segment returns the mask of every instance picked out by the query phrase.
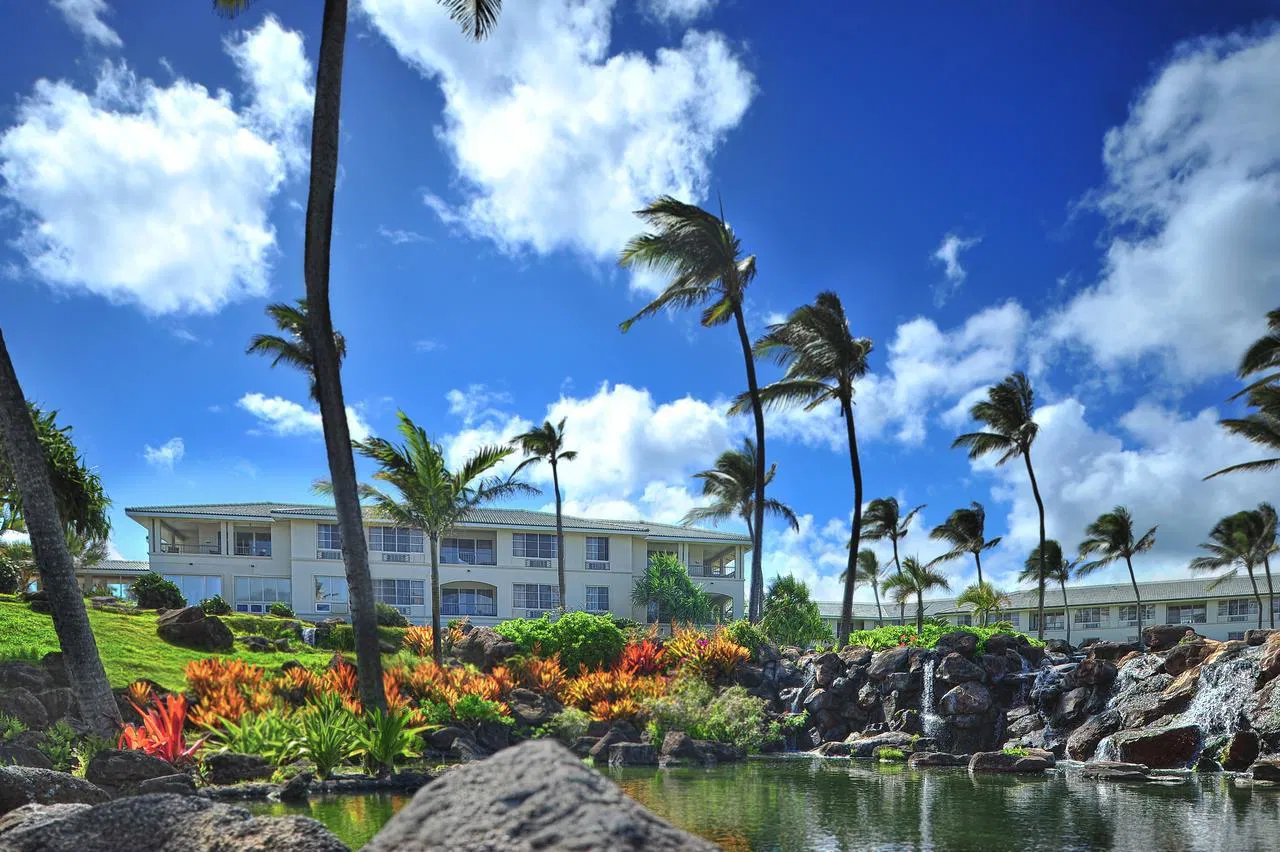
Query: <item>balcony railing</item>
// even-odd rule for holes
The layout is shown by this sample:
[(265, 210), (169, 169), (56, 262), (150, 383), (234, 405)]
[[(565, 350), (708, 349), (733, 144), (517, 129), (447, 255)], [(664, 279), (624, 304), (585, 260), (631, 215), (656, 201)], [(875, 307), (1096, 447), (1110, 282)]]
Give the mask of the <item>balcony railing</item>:
[(692, 577), (715, 578), (737, 578), (737, 572), (733, 567), (707, 565), (691, 561), (688, 565), (688, 574)]
[(203, 544), (169, 543), (162, 542), (159, 546), (159, 552), (169, 554), (221, 555), (220, 545), (208, 543)]
[(265, 558), (270, 558), (272, 555), (272, 549), (270, 543), (255, 543), (253, 544), (236, 544), (234, 548), (234, 554), (238, 556), (249, 556)]
[(497, 617), (497, 609), (496, 604), (486, 605), (462, 606), (456, 605), (442, 604), (441, 612), (443, 616), (463, 617), (461, 616), (493, 617)]

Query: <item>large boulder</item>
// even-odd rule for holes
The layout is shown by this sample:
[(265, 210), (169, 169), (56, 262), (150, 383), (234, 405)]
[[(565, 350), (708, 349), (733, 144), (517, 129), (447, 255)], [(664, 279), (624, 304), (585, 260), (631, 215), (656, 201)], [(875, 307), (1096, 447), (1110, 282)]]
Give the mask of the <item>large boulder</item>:
[(1276, 678), (1280, 673), (1280, 631), (1271, 631), (1263, 644), (1259, 662), (1260, 677), (1259, 684), (1264, 684)]
[(1196, 635), (1193, 628), (1186, 625), (1163, 624), (1165, 625), (1152, 625), (1144, 627), (1142, 633), (1142, 646), (1149, 652), (1157, 653), (1166, 651), (1176, 646), (1187, 634)]
[(874, 681), (883, 681), (889, 678), (894, 673), (907, 671), (911, 657), (911, 648), (904, 645), (882, 651), (875, 655), (867, 668), (867, 677)]
[(909, 751), (913, 749), (913, 735), (902, 732), (887, 731), (866, 736), (853, 734), (845, 741), (849, 748), (848, 754), (853, 757), (863, 759), (871, 759), (879, 747), (890, 747)]
[(554, 716), (562, 710), (563, 706), (553, 698), (524, 688), (516, 688), (509, 693), (508, 703), (517, 724), (529, 727), (536, 727), (546, 724)]
[(828, 688), (836, 678), (842, 674), (844, 669), (844, 662), (835, 652), (826, 652), (816, 656), (812, 662), (816, 685), (821, 688)]
[(248, 811), (199, 797), (168, 795), (143, 795), (67, 812), (65, 816), (27, 821), (0, 835), (0, 845), (8, 852), (116, 852), (120, 850), (154, 850), (160, 852), (187, 852), (191, 850), (236, 850), (240, 852), (348, 852), (348, 847), (318, 822), (304, 817), (252, 817)]
[(53, 762), (31, 741), (24, 741), (28, 735), (20, 735), (20, 739), (0, 744), (0, 766), (16, 766), (37, 768), (53, 770)]
[(369, 852), (402, 852), (441, 848), (529, 852), (550, 849), (572, 849), (584, 852), (611, 850), (694, 850), (710, 852), (718, 847), (675, 828), (657, 817), (552, 740), (537, 740), (515, 746), (485, 761), (454, 769), (420, 790), (409, 804), (400, 810), (365, 849)]
[(865, 646), (848, 646), (840, 649), (838, 655), (847, 667), (866, 667), (872, 660), (874, 655), (870, 648)]
[(50, 722), (46, 708), (38, 698), (29, 690), (23, 687), (19, 687), (0, 693), (0, 713), (14, 717), (30, 730), (40, 730), (46, 728)]
[(945, 656), (937, 666), (934, 672), (934, 677), (951, 687), (962, 683), (974, 681), (982, 682), (987, 679), (987, 672), (986, 668), (973, 662), (958, 652), (951, 652)]
[(947, 692), (939, 702), (939, 713), (946, 716), (967, 715), (976, 715), (984, 713), (992, 707), (991, 693), (983, 684), (975, 682), (966, 682), (958, 685)]
[(945, 655), (951, 653), (958, 653), (966, 657), (971, 657), (976, 653), (978, 645), (978, 636), (968, 631), (957, 630), (942, 635), (937, 641), (935, 649), (939, 655)]
[(661, 747), (661, 756), (666, 757), (671, 757), (687, 759), (698, 759), (699, 755), (695, 742), (688, 734), (680, 731), (670, 731), (665, 734)]
[(35, 696), (45, 709), (48, 720), (52, 723), (73, 715), (75, 710), (75, 699), (72, 690), (67, 687), (56, 687), (36, 693)]
[(1273, 783), (1280, 783), (1280, 759), (1272, 758), (1257, 761), (1251, 766), (1249, 771), (1254, 781), (1265, 781)]
[(1105, 641), (1099, 641), (1089, 646), (1089, 657), (1093, 659), (1110, 661), (1114, 662), (1129, 655), (1129, 654), (1140, 650), (1137, 643), (1125, 643)]
[(1151, 780), (1147, 767), (1140, 764), (1128, 763), (1113, 761), (1100, 761), (1085, 764), (1081, 769), (1079, 773), (1081, 777), (1104, 781), (1145, 782)]
[(1112, 736), (1111, 741), (1114, 746), (1117, 759), (1122, 762), (1139, 763), (1152, 768), (1182, 768), (1187, 766), (1199, 749), (1200, 737), (1198, 728), (1193, 725), (1177, 725), (1159, 728), (1120, 731)]
[(0, 692), (6, 691), (18, 688), (23, 688), (34, 693), (50, 688), (55, 685), (51, 676), (42, 666), (20, 661), (2, 661), (0, 665)]
[(136, 794), (139, 785), (146, 780), (173, 775), (176, 771), (172, 764), (159, 758), (137, 750), (106, 749), (100, 752), (91, 759), (86, 769), (85, 778), (100, 787), (114, 798)]
[(179, 609), (166, 611), (157, 618), (157, 634), (166, 642), (206, 652), (230, 652), (234, 646), (234, 635), (217, 616), (209, 616), (198, 606), (190, 606)]
[(28, 804), (48, 805), (53, 804), (78, 803), (94, 804), (107, 801), (108, 794), (91, 782), (68, 774), (45, 769), (21, 766), (0, 766), (0, 815)]
[(1108, 660), (1091, 657), (1081, 662), (1076, 668), (1073, 673), (1074, 682), (1078, 685), (1101, 686), (1109, 686), (1116, 679), (1118, 670), (1116, 664)]
[(1240, 730), (1231, 735), (1216, 757), (1222, 768), (1228, 771), (1242, 771), (1248, 768), (1258, 757), (1260, 746), (1259, 734), (1251, 730)]
[(518, 652), (516, 644), (497, 633), (493, 628), (484, 626), (475, 626), (453, 643), (452, 652), (460, 660), (486, 670), (503, 663)]
[(943, 752), (917, 752), (910, 755), (907, 762), (908, 767), (913, 768), (940, 767), (952, 767), (967, 766), (971, 758), (969, 754), (955, 754)]
[(608, 762), (610, 766), (653, 766), (658, 764), (658, 754), (654, 747), (647, 743), (621, 742), (611, 746), (608, 753)]
[(1271, 752), (1280, 751), (1280, 677), (1269, 682), (1256, 691), (1252, 699), (1245, 707), (1245, 713), (1251, 728), (1259, 734), (1267, 751)]
[(231, 752), (222, 752), (209, 755), (203, 761), (205, 781), (212, 785), (228, 785), (270, 778), (274, 771), (273, 764), (261, 756)]
[(968, 765), (969, 772), (990, 772), (1027, 774), (1032, 773), (1040, 773), (1054, 765), (1052, 757), (1045, 754), (1023, 754), (1000, 751), (1001, 752), (976, 752), (971, 758)]
[(596, 743), (590, 750), (589, 755), (593, 760), (604, 761), (608, 759), (612, 745), (628, 742), (640, 742), (640, 737), (639, 733), (634, 726), (626, 722), (616, 722)]
[(1087, 761), (1092, 757), (1102, 739), (1120, 729), (1120, 714), (1115, 710), (1108, 710), (1091, 717), (1070, 734), (1067, 740), (1066, 749), (1067, 756), (1076, 761)]
[(1182, 642), (1167, 652), (1164, 658), (1164, 667), (1166, 672), (1175, 677), (1201, 664), (1218, 648), (1219, 643), (1209, 640), (1201, 639), (1189, 642)]

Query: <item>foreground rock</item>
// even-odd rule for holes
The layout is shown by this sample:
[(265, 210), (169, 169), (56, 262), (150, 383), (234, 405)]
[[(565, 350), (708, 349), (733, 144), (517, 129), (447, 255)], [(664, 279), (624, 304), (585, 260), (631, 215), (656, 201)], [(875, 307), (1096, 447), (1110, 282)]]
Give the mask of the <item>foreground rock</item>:
[(981, 752), (973, 755), (968, 766), (970, 772), (990, 772), (1027, 774), (1043, 772), (1054, 765), (1053, 758), (1044, 753), (1021, 755), (1002, 752)]
[(232, 633), (220, 619), (215, 616), (207, 616), (199, 606), (191, 606), (166, 612), (157, 618), (157, 632), (161, 639), (171, 643), (198, 650), (209, 652), (230, 652), (234, 646), (234, 638)]
[(64, 809), (61, 813), (31, 812), (33, 816), (0, 834), (0, 846), (8, 852), (116, 852), (120, 850), (153, 850), (157, 852), (197, 852), (234, 849), (238, 852), (347, 852), (348, 848), (318, 822), (304, 817), (252, 817), (247, 811), (196, 797), (149, 795), (119, 800), (82, 809)]
[(453, 769), (418, 793), (365, 848), (374, 852), (409, 852), (447, 847), (452, 850), (540, 850), (561, 848), (579, 850), (715, 850), (716, 846), (671, 826), (622, 793), (618, 787), (590, 769), (557, 742), (538, 740), (512, 747), (487, 760)]
[(1139, 764), (1114, 761), (1099, 761), (1086, 764), (1080, 771), (1080, 777), (1109, 781), (1144, 782), (1151, 780), (1147, 766)]
[(204, 770), (205, 780), (211, 785), (227, 785), (270, 778), (275, 770), (273, 764), (260, 756), (230, 752), (210, 754), (204, 761)]
[(45, 769), (15, 766), (0, 766), (0, 815), (29, 804), (45, 805), (82, 803), (95, 804), (107, 801), (109, 797), (106, 792), (91, 782), (68, 774)]
[(1113, 735), (1111, 739), (1116, 755), (1121, 762), (1142, 764), (1152, 768), (1182, 768), (1188, 765), (1198, 750), (1200, 739), (1199, 731), (1193, 724), (1158, 728), (1122, 731)]
[(86, 769), (85, 778), (104, 790), (113, 798), (137, 794), (141, 784), (149, 780), (173, 776), (178, 771), (168, 762), (140, 751), (109, 749), (100, 752), (91, 759)]

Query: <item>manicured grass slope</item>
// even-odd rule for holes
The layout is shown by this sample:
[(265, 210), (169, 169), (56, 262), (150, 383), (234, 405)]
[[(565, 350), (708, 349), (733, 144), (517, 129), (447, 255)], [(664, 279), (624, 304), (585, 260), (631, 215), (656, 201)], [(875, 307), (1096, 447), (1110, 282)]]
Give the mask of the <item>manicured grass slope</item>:
[[(140, 678), (147, 678), (170, 690), (185, 689), (183, 670), (188, 661), (218, 656), (237, 658), (269, 668), (277, 667), (289, 659), (296, 659), (309, 667), (324, 665), (333, 652), (298, 645), (295, 651), (287, 653), (252, 653), (238, 649), (227, 655), (203, 653), (165, 643), (156, 634), (155, 616), (151, 614), (125, 615), (89, 609), (89, 617), (108, 677), (113, 686), (120, 687)], [(32, 657), (60, 649), (50, 616), (32, 612), (25, 604), (0, 600), (0, 660)], [(240, 634), (247, 624), (239, 617), (232, 631)]]

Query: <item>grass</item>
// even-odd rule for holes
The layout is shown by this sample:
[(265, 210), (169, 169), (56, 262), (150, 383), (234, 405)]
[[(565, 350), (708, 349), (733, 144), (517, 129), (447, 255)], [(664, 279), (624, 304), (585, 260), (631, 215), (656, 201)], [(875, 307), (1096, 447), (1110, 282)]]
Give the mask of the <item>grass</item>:
[[(205, 653), (165, 643), (156, 634), (155, 615), (148, 613), (130, 615), (90, 609), (88, 614), (109, 681), (115, 687), (122, 687), (139, 678), (147, 678), (170, 690), (185, 689), (183, 670), (189, 660), (215, 657), (238, 658), (273, 670), (289, 659), (295, 659), (310, 667), (323, 666), (331, 657), (332, 651), (313, 649), (297, 643), (296, 650), (286, 653), (253, 653), (238, 648), (230, 654)], [(24, 604), (0, 599), (0, 660), (37, 660), (46, 653), (60, 649), (50, 616), (33, 612)], [(257, 628), (246, 631), (263, 636), (262, 625), (245, 624), (245, 617), (238, 617), (236, 625), (228, 624), (237, 635), (245, 628)], [(257, 618), (264, 623), (273, 619)]]

